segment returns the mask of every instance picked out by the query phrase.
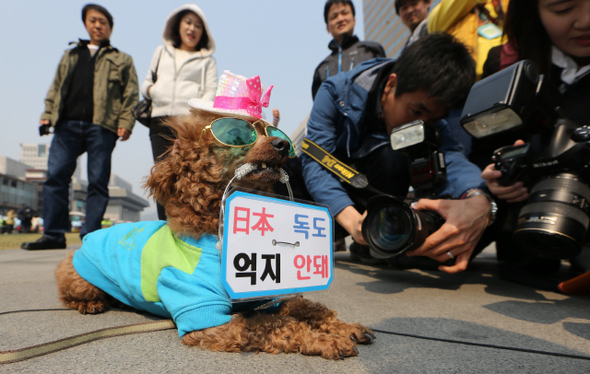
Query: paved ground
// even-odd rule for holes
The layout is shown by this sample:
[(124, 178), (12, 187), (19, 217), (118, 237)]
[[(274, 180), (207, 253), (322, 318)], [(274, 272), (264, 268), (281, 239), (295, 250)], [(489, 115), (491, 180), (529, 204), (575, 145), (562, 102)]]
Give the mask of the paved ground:
[[(357, 264), (350, 261), (348, 253), (336, 253), (335, 283), (329, 291), (308, 295), (312, 299), (320, 301), (337, 310), (341, 319), (351, 322), (360, 322), (377, 330), (377, 339), (373, 345), (359, 347), (360, 356), (337, 361), (294, 354), (287, 355), (215, 353), (182, 345), (175, 330), (171, 330), (104, 339), (22, 362), (0, 365), (0, 373), (177, 373), (181, 372), (210, 373), (590, 373), (590, 298), (579, 296), (573, 297), (550, 291), (543, 291), (498, 279), (493, 252), (486, 250), (476, 261), (472, 270), (456, 275), (448, 275), (438, 272), (411, 270), (403, 271)], [(117, 310), (94, 316), (83, 316), (74, 311), (59, 310), (12, 313), (4, 312), (20, 310), (61, 308), (56, 295), (53, 270), (67, 251), (57, 250), (29, 252), (21, 250), (0, 250), (0, 351), (20, 348), (106, 327), (148, 321), (150, 317)]]

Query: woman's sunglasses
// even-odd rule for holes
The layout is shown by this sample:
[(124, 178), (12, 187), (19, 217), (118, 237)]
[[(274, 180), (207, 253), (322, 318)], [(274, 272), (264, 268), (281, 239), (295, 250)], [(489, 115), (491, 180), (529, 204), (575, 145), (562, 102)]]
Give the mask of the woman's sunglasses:
[(223, 117), (215, 120), (203, 129), (200, 137), (199, 142), (207, 130), (210, 130), (215, 139), (222, 144), (231, 147), (245, 147), (253, 144), (257, 141), (258, 134), (254, 125), (260, 122), (264, 127), (266, 136), (271, 137), (277, 137), (286, 140), (289, 144), (289, 157), (296, 157), (294, 145), (288, 136), (283, 132), (277, 128), (263, 121), (258, 121), (252, 124), (243, 119), (233, 118), (227, 118)]

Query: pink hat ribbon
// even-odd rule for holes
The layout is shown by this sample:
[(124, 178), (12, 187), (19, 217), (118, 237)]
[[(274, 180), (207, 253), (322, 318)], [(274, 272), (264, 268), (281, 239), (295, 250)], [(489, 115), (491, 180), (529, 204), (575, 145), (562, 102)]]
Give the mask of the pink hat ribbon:
[[(241, 87), (229, 94), (242, 95), (244, 96), (228, 96), (224, 95), (216, 96), (213, 104), (213, 108), (220, 109), (243, 110), (249, 114), (257, 118), (262, 118), (262, 108), (269, 106), (270, 93), (274, 86), (269, 86), (261, 97), (261, 85), (260, 78), (258, 75), (246, 80), (246, 87)], [(247, 90), (247, 98), (245, 95), (244, 88)]]

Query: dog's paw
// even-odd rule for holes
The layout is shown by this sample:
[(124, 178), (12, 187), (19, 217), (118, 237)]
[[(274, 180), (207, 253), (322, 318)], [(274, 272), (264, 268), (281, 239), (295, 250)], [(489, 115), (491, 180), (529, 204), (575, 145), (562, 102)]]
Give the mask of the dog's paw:
[(323, 347), (320, 348), (319, 353), (323, 358), (328, 359), (342, 359), (346, 357), (349, 357), (358, 355), (358, 349), (356, 346), (356, 342), (348, 337), (340, 336), (329, 335), (327, 341), (324, 341)]
[(90, 301), (88, 302), (72, 302), (68, 303), (67, 307), (78, 310), (82, 314), (96, 314), (104, 312), (107, 308), (108, 304), (103, 301)]
[(321, 326), (320, 330), (331, 334), (339, 336), (348, 337), (357, 343), (364, 344), (369, 344), (373, 342), (376, 338), (374, 332), (369, 328), (357, 323), (353, 324), (344, 322), (337, 320), (333, 320), (329, 323), (325, 324)]
[(371, 329), (366, 327), (359, 324), (351, 324), (349, 329), (350, 333), (351, 340), (352, 339), (358, 343), (363, 344), (369, 344), (373, 342), (376, 338), (375, 334)]

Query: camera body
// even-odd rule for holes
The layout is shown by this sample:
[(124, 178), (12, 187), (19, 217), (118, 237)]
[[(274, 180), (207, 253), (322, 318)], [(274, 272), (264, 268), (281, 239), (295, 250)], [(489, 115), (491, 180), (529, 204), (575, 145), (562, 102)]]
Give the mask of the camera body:
[[(379, 195), (369, 199), (367, 206), (367, 215), (362, 224), (362, 233), (370, 248), (371, 257), (383, 259), (394, 257), (411, 250), (418, 248), (428, 236), (440, 228), (445, 221), (439, 214), (433, 211), (425, 211), (414, 210), (411, 205), (402, 200), (389, 195)], [(423, 121), (419, 120), (401, 126), (392, 130), (390, 137), (392, 149), (407, 157), (412, 187), (420, 196), (431, 197), (435, 195), (435, 189), (446, 182), (446, 166), (444, 154), (439, 151), (440, 137), (435, 127), (426, 125)]]
[(492, 156), (492, 160), (496, 169), (502, 172), (502, 176), (497, 179), (498, 183), (503, 186), (508, 186), (513, 184), (519, 180), (529, 164), (529, 157), (530, 143), (526, 143), (518, 146), (506, 146), (495, 150)]
[(51, 125), (49, 124), (45, 124), (47, 125), (40, 125), (39, 128), (39, 132), (40, 136), (47, 135), (52, 133), (51, 129)]
[[(557, 91), (541, 76), (535, 75), (536, 68), (532, 62), (524, 60), (475, 84), (467, 100), (461, 121), (465, 129), (477, 138), (508, 131), (516, 131), (529, 141), (523, 145), (503, 147), (494, 151), (492, 158), (495, 168), (503, 173), (498, 180), (499, 185), (507, 186), (522, 180), (530, 189), (530, 197), (520, 211), (512, 235), (513, 245), (540, 256), (550, 258), (573, 258), (579, 253), (589, 227), (590, 182), (590, 126), (582, 126), (561, 116)], [(501, 92), (494, 92), (495, 97), (503, 97), (503, 101), (481, 104), (485, 97), (483, 87), (493, 87)]]
[(520, 180), (538, 180), (547, 175), (558, 172), (569, 172), (580, 175), (584, 180), (588, 180), (589, 175), (590, 147), (590, 125), (581, 126), (567, 119), (559, 119), (555, 125), (554, 131), (533, 138), (531, 142), (516, 146), (506, 146), (494, 151), (492, 158), (495, 168), (502, 172), (502, 177), (497, 180), (501, 186), (509, 186)]
[(408, 160), (412, 188), (422, 196), (434, 196), (436, 188), (443, 185), (446, 181), (446, 165), (444, 154), (439, 149), (441, 142), (439, 134), (435, 127), (426, 125), (422, 120), (418, 120), (403, 125), (392, 130), (390, 135), (390, 139), (392, 147), (395, 151), (405, 156)]
[(521, 146), (508, 146), (495, 151), (493, 158), (496, 168), (504, 173), (498, 183), (507, 186), (521, 180), (531, 187), (531, 195), (526, 204), (521, 210), (512, 237), (514, 245), (549, 258), (571, 258), (577, 256), (584, 242), (589, 225), (590, 186), (588, 188), (590, 155), (590, 126), (580, 126), (567, 119), (559, 119), (556, 124), (553, 132), (534, 137), (532, 141)]

